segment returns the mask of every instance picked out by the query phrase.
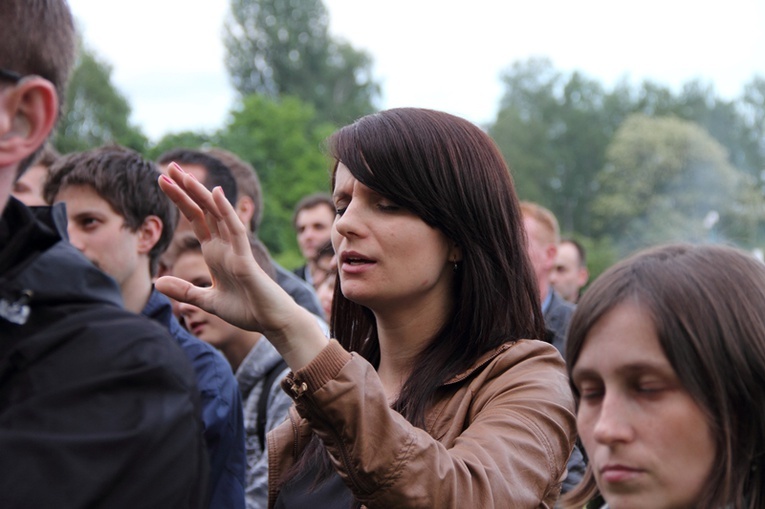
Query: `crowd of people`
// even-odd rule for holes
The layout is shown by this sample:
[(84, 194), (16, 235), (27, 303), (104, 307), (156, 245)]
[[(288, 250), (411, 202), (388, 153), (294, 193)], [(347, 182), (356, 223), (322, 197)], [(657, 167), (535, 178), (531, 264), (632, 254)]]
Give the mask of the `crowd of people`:
[(508, 166), (491, 138), (473, 123), (447, 113), (418, 108), (396, 108), (363, 117), (330, 136), (331, 189), (304, 197), (295, 207), (293, 226), (305, 264), (293, 271), (278, 265), (258, 237), (264, 198), (255, 168), (225, 149), (177, 147), (153, 161), (130, 149), (112, 145), (61, 155), (49, 144), (75, 54), (76, 34), (66, 0), (6, 0), (0, 10), (0, 385), (0, 507), (217, 508), (320, 508), (495, 507), (589, 509), (667, 508), (752, 509), (765, 507), (765, 265), (737, 247), (677, 244), (652, 247), (621, 260), (590, 283), (585, 248), (574, 238), (561, 239), (557, 218), (545, 206), (518, 199)]

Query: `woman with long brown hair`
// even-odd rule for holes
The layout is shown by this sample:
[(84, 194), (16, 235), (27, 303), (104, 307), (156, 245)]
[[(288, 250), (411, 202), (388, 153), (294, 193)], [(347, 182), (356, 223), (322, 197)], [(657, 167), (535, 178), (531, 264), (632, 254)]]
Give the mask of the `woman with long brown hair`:
[(610, 509), (663, 508), (755, 509), (765, 507), (765, 432), (765, 265), (748, 254), (729, 247), (676, 245), (648, 249), (618, 264), (599, 277), (580, 300), (570, 326), (566, 356), (578, 405), (577, 424), (590, 463), (583, 482), (563, 499), (565, 508), (581, 508), (601, 495)]
[(510, 173), (494, 143), (483, 131), (463, 119), (431, 110), (404, 108), (372, 114), (336, 132), (328, 142), (333, 160), (332, 193), (337, 213), (332, 233), (339, 274), (331, 320), (333, 340), (327, 341), (310, 315), (299, 308), (265, 276), (251, 257), (243, 229), (220, 191), (208, 192), (175, 165), (160, 185), (192, 222), (214, 279), (212, 288), (198, 288), (174, 279), (159, 279), (158, 288), (175, 298), (192, 302), (244, 328), (258, 329), (272, 342), (294, 372), (282, 383), (295, 401), (288, 423), (269, 434), (270, 507), (352, 507), (553, 507), (574, 441), (573, 403), (562, 360), (551, 345), (534, 340), (545, 336), (535, 280), (526, 253), (523, 225)]

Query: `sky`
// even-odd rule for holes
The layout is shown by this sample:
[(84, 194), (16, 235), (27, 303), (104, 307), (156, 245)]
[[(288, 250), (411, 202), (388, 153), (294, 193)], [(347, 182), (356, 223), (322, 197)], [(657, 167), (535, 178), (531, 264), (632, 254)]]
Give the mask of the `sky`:
[[(736, 99), (755, 75), (765, 78), (765, 0), (728, 0), (724, 2), (701, 2), (697, 0), (645, 0), (641, 3), (610, 0), (391, 0), (372, 2), (365, 0), (323, 0), (330, 17), (330, 34), (373, 56), (373, 74), (382, 87), (379, 109), (403, 106), (427, 107), (454, 113), (482, 126), (494, 121), (503, 90), (501, 76), (513, 63), (533, 57), (548, 57), (557, 71), (567, 73), (578, 71), (609, 88), (623, 78), (635, 86), (647, 78), (678, 92), (683, 84), (695, 78), (711, 84), (722, 98)], [(112, 81), (134, 109), (131, 120), (155, 141), (167, 133), (188, 130), (214, 130), (222, 126), (236, 99), (223, 63), (222, 32), (230, 0), (132, 0), (128, 2), (109, 2), (102, 0), (69, 0), (87, 46), (113, 68)]]

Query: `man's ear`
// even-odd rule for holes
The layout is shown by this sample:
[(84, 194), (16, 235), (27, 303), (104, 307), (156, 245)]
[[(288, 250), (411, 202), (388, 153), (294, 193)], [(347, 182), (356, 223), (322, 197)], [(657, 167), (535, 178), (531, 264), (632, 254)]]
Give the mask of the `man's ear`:
[(57, 119), (59, 103), (55, 87), (49, 81), (37, 76), (30, 76), (22, 79), (19, 83), (0, 92), (0, 167), (16, 164), (24, 160), (42, 146), (52, 131)]
[(145, 218), (143, 223), (138, 230), (138, 249), (140, 254), (148, 254), (154, 247), (159, 240), (163, 230), (163, 224), (160, 218), (152, 215)]
[(577, 282), (580, 286), (584, 286), (587, 282), (589, 278), (589, 272), (587, 268), (585, 267), (580, 267), (578, 270)]
[(240, 196), (235, 205), (235, 210), (237, 215), (248, 230), (249, 229), (251, 220), (255, 212), (255, 206), (253, 200), (248, 196)]

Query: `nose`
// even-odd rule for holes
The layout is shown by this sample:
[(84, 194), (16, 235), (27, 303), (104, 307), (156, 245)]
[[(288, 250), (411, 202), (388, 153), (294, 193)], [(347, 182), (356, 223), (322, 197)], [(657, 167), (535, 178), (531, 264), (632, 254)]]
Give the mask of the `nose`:
[(355, 205), (353, 201), (352, 201), (342, 214), (337, 216), (334, 225), (334, 227), (339, 234), (344, 237), (355, 236), (361, 236), (365, 230), (360, 206)]
[(197, 307), (187, 303), (173, 300), (173, 310), (175, 315), (180, 319), (186, 319), (194, 313)]
[(628, 405), (624, 404), (620, 395), (616, 394), (611, 396), (605, 395), (594, 423), (593, 434), (593, 438), (601, 444), (610, 445), (620, 442), (629, 442), (634, 438), (635, 430), (633, 426), (633, 420), (627, 407)]

